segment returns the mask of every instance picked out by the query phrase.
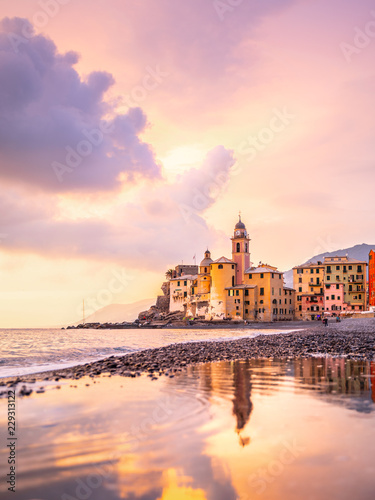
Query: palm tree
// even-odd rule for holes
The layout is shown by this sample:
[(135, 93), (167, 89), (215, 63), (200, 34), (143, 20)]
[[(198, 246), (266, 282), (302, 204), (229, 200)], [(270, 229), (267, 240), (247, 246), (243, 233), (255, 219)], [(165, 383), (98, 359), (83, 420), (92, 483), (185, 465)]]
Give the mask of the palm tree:
[(173, 276), (174, 271), (173, 269), (169, 269), (165, 274), (165, 275), (167, 279), (171, 279)]

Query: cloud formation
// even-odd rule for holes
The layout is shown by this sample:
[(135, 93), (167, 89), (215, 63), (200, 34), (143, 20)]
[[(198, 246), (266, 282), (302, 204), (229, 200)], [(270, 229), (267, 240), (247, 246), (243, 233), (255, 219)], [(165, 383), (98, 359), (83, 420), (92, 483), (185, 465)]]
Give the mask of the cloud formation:
[[(160, 166), (156, 161), (151, 147), (139, 138), (147, 126), (147, 120), (141, 108), (132, 108), (125, 114), (117, 114), (105, 100), (105, 94), (114, 83), (114, 77), (106, 72), (91, 72), (84, 81), (74, 68), (79, 56), (73, 51), (61, 55), (53, 42), (44, 36), (33, 34), (33, 27), (26, 19), (6, 18), (0, 24), (0, 177), (3, 181), (33, 186), (42, 190), (57, 192), (91, 190), (109, 190), (119, 188), (123, 182), (132, 181), (136, 177), (152, 179), (160, 178)], [(25, 27), (30, 36), (25, 38)]]
[(214, 204), (227, 187), (231, 170), (235, 162), (232, 152), (220, 145), (209, 152), (201, 166), (187, 171), (172, 183), (159, 182), (152, 187), (140, 187), (138, 191), (137, 203), (110, 201), (108, 217), (102, 218), (97, 217), (73, 218), (65, 217), (57, 203), (52, 201), (50, 196), (35, 201), (23, 194), (0, 192), (0, 212), (12, 215), (0, 217), (0, 225), (8, 235), (2, 246), (3, 250), (31, 253), (51, 257), (78, 258), (104, 260), (149, 270), (162, 269), (166, 266), (179, 262), (185, 254), (189, 259), (206, 245), (213, 243), (221, 238), (220, 234), (207, 226), (204, 217), (205, 211)]

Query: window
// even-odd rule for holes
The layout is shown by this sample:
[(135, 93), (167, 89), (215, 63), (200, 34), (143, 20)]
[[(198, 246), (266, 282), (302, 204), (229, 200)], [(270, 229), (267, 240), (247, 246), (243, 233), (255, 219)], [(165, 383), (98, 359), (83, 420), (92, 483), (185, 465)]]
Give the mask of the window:
[(336, 270), (340, 270), (340, 266), (336, 266)]
[(184, 286), (187, 286), (187, 280), (184, 281)]
[(248, 250), (248, 245), (249, 244), (245, 243), (245, 251), (247, 254)]
[(327, 276), (326, 280), (327, 278), (327, 281), (330, 281), (331, 277), (330, 279), (330, 276)]
[(262, 300), (260, 300), (260, 304), (263, 304), (265, 302)]
[(245, 313), (248, 314), (248, 309), (245, 309)]
[(348, 267), (349, 270), (352, 270), (352, 266), (350, 264)]
[(331, 273), (332, 271), (331, 270), (331, 266), (327, 266), (327, 270), (326, 271), (327, 273)]
[(239, 306), (236, 306), (236, 310), (239, 310)]
[(302, 278), (300, 276), (299, 281), (299, 283), (302, 283)]
[(187, 291), (184, 292), (184, 297), (187, 297)]
[(205, 273), (207, 273), (207, 267), (205, 267), (204, 270)]
[(272, 278), (274, 278), (274, 273), (272, 273)]
[(336, 285), (336, 289), (339, 289), (339, 285), (337, 283)]
[(317, 275), (318, 274), (320, 273), (320, 269), (318, 267), (316, 270)]
[(192, 287), (191, 292), (192, 295), (194, 295), (194, 287)]
[(352, 287), (353, 289), (352, 285), (349, 285), (349, 291), (352, 291)]
[(326, 300), (328, 301), (329, 300), (329, 296), (326, 296)]
[(223, 265), (221, 264), (219, 264), (218, 269), (223, 269)]
[(233, 265), (235, 264), (232, 264), (232, 268), (233, 270), (235, 266)]
[(302, 293), (302, 287), (299, 287), (299, 292)]
[(247, 289), (245, 289), (245, 296), (248, 296), (249, 294), (249, 290)]
[(303, 274), (303, 269), (297, 269), (297, 274)]
[(362, 272), (362, 267), (363, 266), (359, 265), (357, 267), (357, 272), (360, 273)]
[(245, 305), (250, 305), (250, 301), (245, 301)]
[(239, 296), (239, 290), (236, 290), (236, 296)]
[(236, 285), (235, 284), (235, 279), (233, 275), (232, 277), (232, 286)]
[(178, 281), (177, 284), (178, 288), (180, 285), (180, 281)]
[(239, 253), (240, 251), (240, 243), (237, 243), (236, 246), (236, 252)]
[(262, 279), (264, 278), (264, 274), (262, 272), (260, 275), (261, 280)]
[(279, 279), (281, 279), (281, 274), (279, 274)]
[(335, 295), (331, 295), (331, 300), (335, 300)]
[(260, 296), (264, 296), (264, 288), (260, 288)]
[(336, 275), (336, 281), (340, 281), (340, 276), (338, 275)]
[(272, 295), (274, 295), (274, 288), (272, 288)]
[(314, 289), (312, 287), (310, 290), (312, 291), (310, 292), (314, 292)]
[(299, 305), (299, 306), (298, 310), (301, 311), (302, 311), (302, 305)]
[(252, 274), (249, 274), (249, 279), (252, 279)]
[(360, 293), (358, 297), (359, 299), (360, 301), (362, 299), (362, 295)]
[(279, 288), (279, 295), (281, 295), (281, 288)]

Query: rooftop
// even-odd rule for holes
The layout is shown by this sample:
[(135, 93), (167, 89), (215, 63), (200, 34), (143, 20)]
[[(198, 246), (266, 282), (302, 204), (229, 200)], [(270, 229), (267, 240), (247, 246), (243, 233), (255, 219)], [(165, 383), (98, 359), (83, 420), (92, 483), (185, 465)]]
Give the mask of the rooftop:
[(197, 275), (183, 275), (178, 277), (170, 279), (169, 281), (180, 281), (189, 280), (193, 280), (197, 279)]
[(245, 271), (246, 275), (247, 273), (252, 274), (271, 273), (278, 274), (282, 274), (281, 272), (276, 269), (272, 267), (269, 267), (262, 266), (258, 267), (251, 267), (246, 270)]
[(222, 263), (229, 264), (235, 264), (235, 262), (223, 256), (218, 259), (212, 262), (214, 264), (218, 264)]

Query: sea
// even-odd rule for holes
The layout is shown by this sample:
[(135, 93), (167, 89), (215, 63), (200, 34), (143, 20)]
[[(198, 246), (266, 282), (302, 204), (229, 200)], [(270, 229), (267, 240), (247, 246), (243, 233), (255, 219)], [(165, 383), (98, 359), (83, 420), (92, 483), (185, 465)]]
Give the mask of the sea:
[[(273, 359), (226, 361), (189, 366), (183, 372), (152, 379), (145, 374), (135, 378), (104, 374), (96, 378), (84, 377), (78, 380), (40, 381), (26, 383), (33, 393), (23, 397), (16, 391), (14, 402), (15, 427), (9, 426), (9, 388), (0, 387), (5, 394), (0, 400), (0, 426), (3, 431), (0, 449), (0, 497), (18, 500), (257, 500), (374, 500), (375, 490), (375, 363), (323, 356), (306, 359)], [(91, 360), (179, 342), (216, 341), (274, 333), (278, 330), (170, 330), (1, 330), (2, 377), (87, 362)], [(15, 468), (12, 472), (8, 461), (15, 459)], [(11, 482), (14, 478), (15, 489), (10, 492)], [(13, 436), (7, 436), (14, 427)]]

